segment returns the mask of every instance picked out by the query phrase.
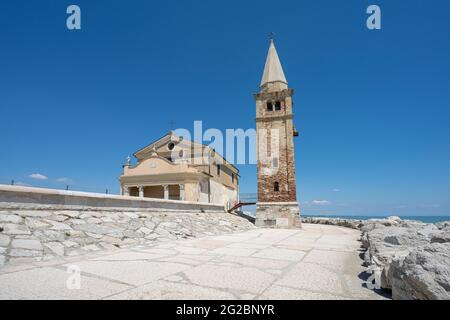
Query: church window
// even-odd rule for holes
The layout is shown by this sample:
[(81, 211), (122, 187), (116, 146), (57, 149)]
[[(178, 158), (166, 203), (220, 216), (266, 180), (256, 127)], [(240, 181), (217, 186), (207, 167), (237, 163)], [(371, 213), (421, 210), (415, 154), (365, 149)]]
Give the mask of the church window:
[(175, 146), (176, 145), (172, 142), (168, 144), (168, 148), (169, 150), (173, 150)]
[(218, 164), (216, 165), (217, 171), (217, 176), (220, 176), (221, 170), (220, 165)]
[(275, 192), (279, 192), (279, 182), (275, 182), (274, 185), (274, 190)]
[(273, 103), (271, 102), (267, 102), (267, 111), (273, 111)]
[(281, 102), (280, 101), (276, 101), (275, 106), (275, 110), (277, 111), (281, 110)]
[(231, 174), (232, 182), (234, 185), (235, 177), (234, 173)]

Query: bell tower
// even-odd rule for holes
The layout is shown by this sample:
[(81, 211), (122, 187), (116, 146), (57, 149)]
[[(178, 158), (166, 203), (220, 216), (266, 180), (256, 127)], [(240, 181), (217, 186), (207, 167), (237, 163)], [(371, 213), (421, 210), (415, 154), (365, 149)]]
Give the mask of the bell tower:
[(294, 91), (289, 88), (272, 38), (271, 40), (262, 78), (259, 93), (254, 94), (256, 105), (257, 155), (258, 200), (256, 210), (256, 225), (261, 227), (282, 228), (293, 228), (301, 226), (300, 211), (296, 196), (296, 186), (293, 138), (298, 135), (293, 124), (293, 105), (292, 98)]

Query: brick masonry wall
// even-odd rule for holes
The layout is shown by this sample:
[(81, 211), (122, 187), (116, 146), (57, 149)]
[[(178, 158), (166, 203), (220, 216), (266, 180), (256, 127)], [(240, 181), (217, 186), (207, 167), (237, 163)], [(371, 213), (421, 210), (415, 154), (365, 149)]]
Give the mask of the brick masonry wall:
[[(271, 142), (273, 130), (277, 130), (278, 134), (278, 139), (274, 138), (278, 145), (279, 154), (278, 163), (278, 170), (272, 168), (273, 162), (263, 162), (260, 157), (257, 164), (258, 184), (258, 202), (296, 202), (296, 188), (293, 131), (292, 98), (291, 99), (292, 90), (285, 90), (281, 92), (256, 94), (257, 109), (258, 150), (264, 154), (270, 155), (269, 161), (274, 155)], [(267, 111), (267, 101), (275, 101), (277, 100), (281, 101), (281, 110), (277, 111)], [(279, 192), (274, 191), (274, 185), (277, 181), (279, 185)], [(266, 132), (266, 140), (261, 134), (261, 132)]]

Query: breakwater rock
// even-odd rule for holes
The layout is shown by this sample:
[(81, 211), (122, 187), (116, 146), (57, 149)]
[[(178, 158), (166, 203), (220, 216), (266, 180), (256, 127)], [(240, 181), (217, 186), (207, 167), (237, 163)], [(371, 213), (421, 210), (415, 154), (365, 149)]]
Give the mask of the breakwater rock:
[(401, 220), (398, 216), (379, 220), (369, 220), (361, 226), (363, 246), (367, 249), (364, 258), (366, 265), (370, 266), (379, 277), (381, 288), (392, 290), (392, 299), (450, 299), (450, 227), (449, 223), (432, 224), (409, 220)]
[(404, 220), (395, 216), (381, 219), (360, 220), (314, 217), (303, 217), (303, 223), (313, 223), (342, 226), (361, 230), (362, 234), (361, 239), (362, 245), (366, 250), (364, 256), (364, 262), (367, 267), (374, 272), (379, 286), (384, 289), (392, 291), (392, 299), (450, 299), (450, 221), (433, 224), (412, 220)]
[(360, 229), (362, 226), (363, 222), (362, 220), (350, 219), (335, 218), (319, 217), (302, 217), (302, 223), (317, 224), (332, 225), (346, 227), (354, 229)]

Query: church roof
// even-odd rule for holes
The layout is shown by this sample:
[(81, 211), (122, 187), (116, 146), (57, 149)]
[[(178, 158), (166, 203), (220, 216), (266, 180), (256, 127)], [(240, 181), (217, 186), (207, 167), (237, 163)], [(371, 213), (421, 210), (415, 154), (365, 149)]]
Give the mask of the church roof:
[(282, 82), (286, 84), (287, 83), (277, 52), (273, 40), (271, 39), (267, 57), (263, 74), (260, 85), (261, 87), (267, 83), (276, 82)]

